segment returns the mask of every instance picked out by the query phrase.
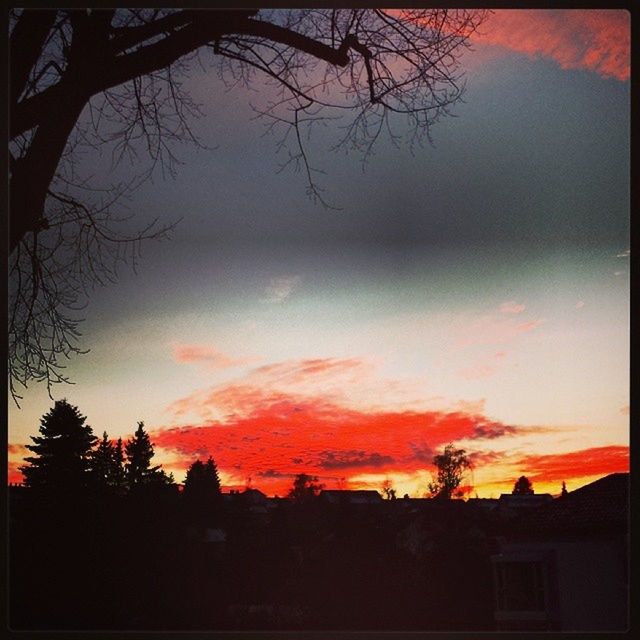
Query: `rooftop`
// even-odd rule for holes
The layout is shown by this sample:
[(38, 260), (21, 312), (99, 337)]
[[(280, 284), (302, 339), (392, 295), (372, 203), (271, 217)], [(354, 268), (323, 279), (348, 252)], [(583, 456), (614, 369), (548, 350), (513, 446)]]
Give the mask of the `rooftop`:
[(613, 473), (556, 499), (526, 514), (519, 522), (521, 533), (579, 532), (622, 531), (627, 530), (629, 519), (629, 473)]

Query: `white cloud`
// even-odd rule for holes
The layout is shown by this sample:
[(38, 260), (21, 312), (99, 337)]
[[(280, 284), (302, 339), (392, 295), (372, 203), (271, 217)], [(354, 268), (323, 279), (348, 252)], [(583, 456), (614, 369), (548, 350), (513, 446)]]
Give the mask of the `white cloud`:
[(277, 303), (282, 302), (288, 298), (301, 281), (301, 276), (284, 276), (277, 278), (272, 278), (269, 284), (265, 289), (265, 295), (264, 302)]
[(617, 254), (616, 257), (619, 258), (626, 258), (630, 257), (630, 249), (627, 249), (627, 250)]
[(625, 274), (627, 272), (625, 271), (616, 271), (612, 274), (617, 277)]
[(575, 307), (577, 309), (583, 308), (585, 306), (585, 302), (582, 300), (578, 300), (580, 301), (576, 302)]

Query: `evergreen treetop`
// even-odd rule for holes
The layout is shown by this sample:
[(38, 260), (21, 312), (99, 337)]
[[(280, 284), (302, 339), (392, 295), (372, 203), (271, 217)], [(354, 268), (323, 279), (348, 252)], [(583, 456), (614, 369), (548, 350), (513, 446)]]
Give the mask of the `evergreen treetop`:
[(141, 420), (132, 438), (128, 440), (125, 446), (125, 452), (127, 460), (125, 465), (127, 481), (130, 488), (142, 484), (149, 482), (152, 478), (159, 470), (160, 466), (151, 467), (151, 460), (154, 455), (154, 449), (148, 434), (144, 431), (144, 424)]
[(92, 428), (85, 424), (86, 417), (81, 414), (78, 409), (63, 399), (56, 402), (49, 412), (42, 417), (39, 430), (41, 436), (31, 436), (33, 443), (25, 447), (36, 455), (24, 458), (28, 465), (20, 467), (26, 486), (57, 491), (75, 491), (86, 486), (91, 450), (97, 439), (93, 434)]

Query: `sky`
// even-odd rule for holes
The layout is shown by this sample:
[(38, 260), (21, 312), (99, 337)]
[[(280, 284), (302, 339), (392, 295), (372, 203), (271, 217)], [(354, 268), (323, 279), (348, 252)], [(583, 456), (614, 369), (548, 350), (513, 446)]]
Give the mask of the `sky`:
[[(97, 435), (128, 438), (142, 419), (155, 445), (156, 459), (181, 482), (194, 459), (215, 458), (225, 488), (252, 486), (270, 495), (285, 495), (297, 473), (315, 474), (326, 488), (379, 488), (389, 479), (399, 495), (424, 496), (434, 470), (432, 460), (449, 442), (466, 450), (474, 466), (463, 481), (468, 496), (496, 497), (524, 473), (538, 492), (558, 493), (564, 480), (569, 491), (609, 473), (629, 470), (629, 15), (617, 10), (497, 10), (482, 26), (462, 60), (467, 79), (464, 100), (431, 128), (432, 144), (411, 148), (381, 138), (364, 167), (357, 152), (330, 151), (340, 129), (332, 123), (309, 140), (309, 151), (330, 210), (308, 200), (303, 175), (277, 169), (284, 155), (250, 105), (261, 103), (261, 85), (227, 91), (213, 73), (193, 72), (187, 86), (205, 113), (192, 126), (207, 149), (178, 148), (181, 164), (174, 179), (156, 175), (133, 193), (127, 206), (140, 222), (156, 216), (167, 222), (180, 219), (170, 241), (146, 243), (136, 271), (122, 269), (117, 283), (94, 291), (84, 314), (81, 346), (91, 351), (70, 361), (67, 372), (75, 384), (54, 386), (52, 396), (76, 404)], [(9, 481), (19, 481), (24, 447), (53, 403), (43, 385), (30, 386), (19, 408), (9, 399)], [(104, 158), (85, 160), (103, 168)]]

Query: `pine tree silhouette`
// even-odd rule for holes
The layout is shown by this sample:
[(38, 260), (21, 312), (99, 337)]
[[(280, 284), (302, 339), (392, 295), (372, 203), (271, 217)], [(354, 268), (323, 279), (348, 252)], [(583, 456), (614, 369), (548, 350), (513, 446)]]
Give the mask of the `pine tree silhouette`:
[(205, 464), (197, 459), (189, 468), (186, 475), (183, 494), (185, 502), (191, 518), (200, 519), (215, 515), (220, 500), (221, 490), (219, 477), (216, 465), (211, 455)]
[(24, 476), (26, 487), (45, 489), (58, 492), (74, 492), (87, 486), (91, 448), (97, 440), (90, 426), (85, 424), (86, 417), (80, 414), (79, 409), (63, 399), (55, 402), (54, 407), (42, 417), (39, 431), (41, 436), (31, 436), (34, 444), (25, 446), (36, 456), (25, 457), (28, 464), (19, 468)]
[(98, 445), (91, 453), (90, 458), (90, 466), (93, 479), (97, 488), (104, 489), (113, 486), (113, 481), (115, 458), (115, 448), (109, 439), (107, 432), (103, 431), (103, 436)]
[(129, 490), (133, 490), (139, 487), (152, 485), (156, 487), (169, 486), (175, 486), (173, 474), (167, 474), (162, 470), (161, 465), (151, 466), (151, 460), (154, 455), (154, 448), (148, 435), (144, 429), (144, 423), (140, 421), (133, 437), (127, 441), (124, 447), (126, 458), (126, 462), (124, 466), (125, 474), (125, 483)]
[(138, 424), (138, 428), (131, 439), (126, 442), (125, 449), (127, 461), (125, 465), (127, 482), (130, 488), (147, 483), (151, 480), (152, 476), (159, 471), (160, 466), (151, 467), (151, 460), (154, 455), (154, 449), (148, 434), (144, 430), (144, 424), (141, 420)]
[(114, 448), (113, 467), (113, 484), (117, 493), (123, 493), (126, 488), (126, 480), (125, 463), (124, 446), (121, 438), (118, 439)]

